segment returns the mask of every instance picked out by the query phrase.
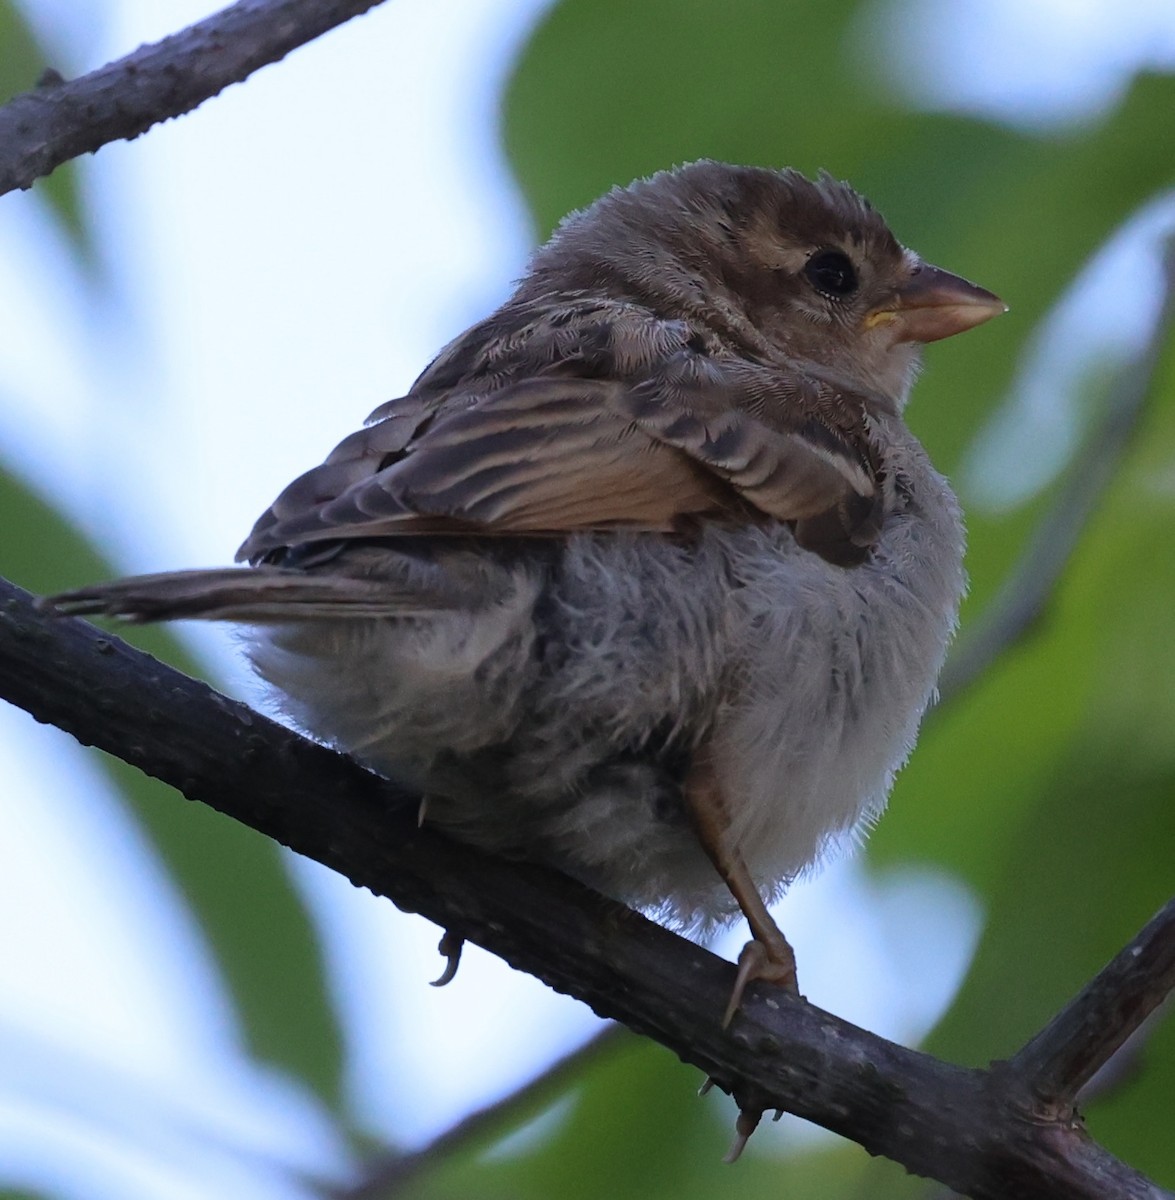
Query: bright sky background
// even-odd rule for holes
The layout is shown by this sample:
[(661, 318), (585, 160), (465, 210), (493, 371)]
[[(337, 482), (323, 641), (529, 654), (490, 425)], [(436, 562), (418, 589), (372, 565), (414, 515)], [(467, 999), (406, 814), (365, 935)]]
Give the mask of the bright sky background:
[[(128, 571), (223, 563), (282, 484), (315, 462), (377, 404), (406, 388), (437, 347), (503, 298), (531, 245), (526, 215), (496, 145), (496, 93), (543, 0), (392, 0), (189, 115), (89, 159), (84, 180), (118, 301), (100, 307), (29, 194), (0, 200), (1, 441), (6, 460), (58, 501)], [(224, 993), (183, 910), (96, 772), (69, 739), (0, 707), (0, 946), (0, 1185), (21, 1183), (62, 1196), (127, 1200), (307, 1194), (284, 1178), (287, 1163), (315, 1172), (339, 1170), (343, 1153), (309, 1097), (239, 1059)], [(324, 928), (351, 1047), (353, 1104), (373, 1133), (415, 1144), (522, 1080), (596, 1026), (588, 1011), (471, 948), (452, 987), (434, 991), (436, 930), (307, 863), (291, 865)], [(922, 21), (923, 37), (890, 46), (895, 71), (937, 102), (1027, 123), (1082, 119), (1113, 99), (1135, 65), (1175, 63), (1175, 7), (1167, 3), (901, 0)], [(871, 884), (848, 862), (795, 891), (785, 917), (812, 999), (889, 1036), (914, 1038), (946, 1004), (969, 956), (979, 916), (957, 885), (905, 875)], [(208, 14), (214, 0), (28, 0), (71, 69), (86, 70)], [(223, 630), (189, 631), (230, 691), (257, 697)], [(1044, 398), (1042, 420), (1063, 420)], [(1124, 317), (1127, 336), (1146, 313)], [(911, 996), (913, 973), (930, 981)]]

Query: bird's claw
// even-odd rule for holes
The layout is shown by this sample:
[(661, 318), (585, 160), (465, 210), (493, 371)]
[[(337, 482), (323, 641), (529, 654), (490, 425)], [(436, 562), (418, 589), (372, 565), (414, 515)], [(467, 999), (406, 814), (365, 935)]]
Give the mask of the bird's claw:
[(438, 944), (438, 952), (447, 959), (446, 965), (440, 977), (430, 983), (432, 987), (444, 987), (455, 978), (460, 962), (464, 942), (464, 938), (446, 931)]
[(777, 950), (773, 955), (772, 948), (757, 939), (753, 939), (745, 944), (738, 958), (738, 970), (733, 990), (722, 1020), (722, 1028), (727, 1028), (741, 1005), (747, 984), (756, 980), (767, 982), (798, 995), (795, 959), (787, 943), (782, 943), (787, 951)]
[(724, 1157), (723, 1162), (729, 1164), (736, 1162), (741, 1155), (751, 1136), (755, 1131), (763, 1115), (763, 1109), (741, 1107), (736, 1122), (736, 1132), (734, 1141)]

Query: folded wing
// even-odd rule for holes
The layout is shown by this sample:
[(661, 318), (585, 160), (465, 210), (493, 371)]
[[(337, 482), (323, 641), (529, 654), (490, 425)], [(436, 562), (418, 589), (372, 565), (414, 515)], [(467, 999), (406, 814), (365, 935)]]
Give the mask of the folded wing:
[(878, 492), (863, 407), (820, 382), (742, 360), (721, 361), (681, 349), (636, 383), (552, 373), (507, 383), (486, 395), (451, 393), (438, 405), (412, 394), (381, 409), (382, 419), (344, 441), (326, 461), (291, 484), (258, 523), (237, 557), (256, 561), (283, 547), (314, 542), (422, 535), (551, 536), (584, 530), (677, 531), (696, 519), (743, 520), (817, 521), (825, 538), (830, 524), (848, 543), (868, 529)]

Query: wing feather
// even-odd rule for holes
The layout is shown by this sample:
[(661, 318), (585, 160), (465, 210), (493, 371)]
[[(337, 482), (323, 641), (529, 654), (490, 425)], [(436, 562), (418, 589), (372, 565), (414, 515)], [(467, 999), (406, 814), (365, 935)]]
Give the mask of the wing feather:
[(379, 420), (343, 441), (323, 464), (293, 482), (258, 523), (238, 555), (255, 561), (280, 548), (325, 540), (427, 535), (552, 536), (579, 530), (630, 529), (670, 533), (694, 518), (741, 519), (764, 517), (799, 523), (818, 520), (820, 544), (852, 540), (866, 526), (878, 492), (862, 403), (797, 373), (736, 358), (720, 360), (679, 347), (638, 379), (580, 378), (558, 370), (508, 383), (486, 393), (457, 389), (431, 398), (411, 395), (378, 409)]

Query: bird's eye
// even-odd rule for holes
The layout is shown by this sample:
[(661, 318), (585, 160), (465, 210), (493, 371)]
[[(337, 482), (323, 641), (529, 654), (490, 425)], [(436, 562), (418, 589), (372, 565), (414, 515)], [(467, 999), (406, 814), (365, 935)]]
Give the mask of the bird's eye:
[(840, 251), (831, 249), (817, 252), (806, 263), (803, 273), (811, 285), (818, 291), (831, 298), (842, 299), (849, 297), (857, 290), (859, 281), (855, 267), (847, 255)]

